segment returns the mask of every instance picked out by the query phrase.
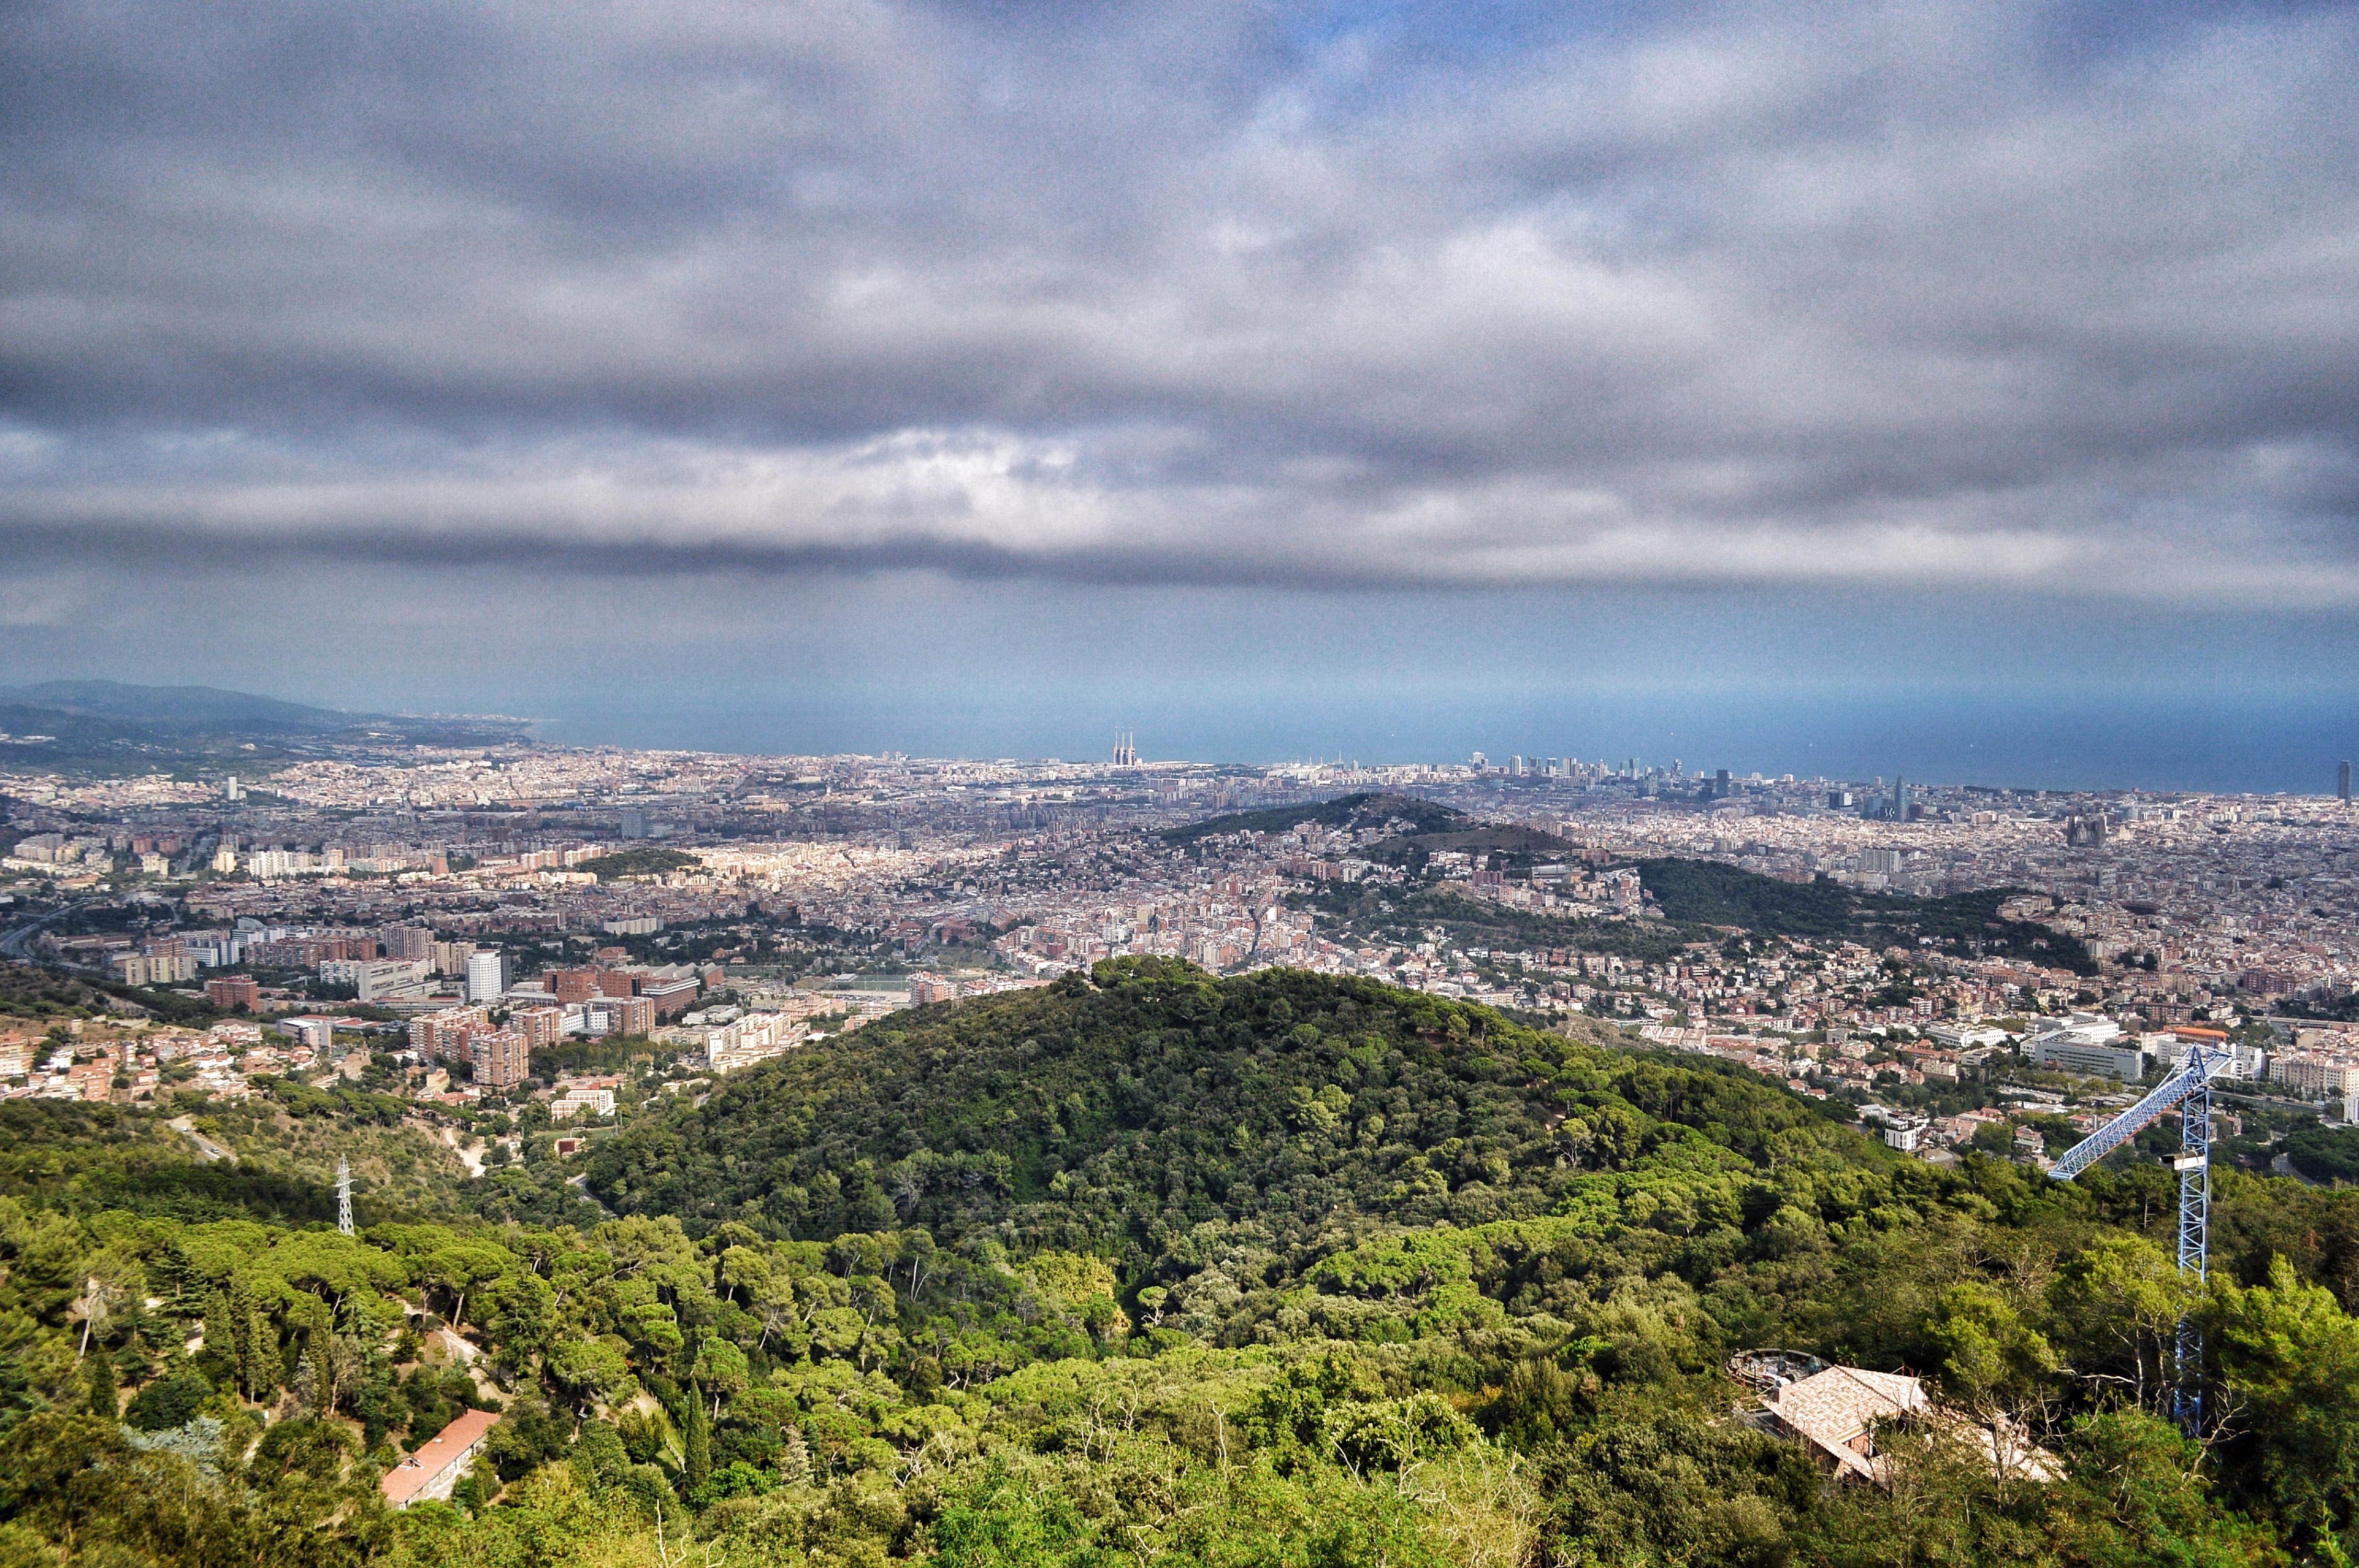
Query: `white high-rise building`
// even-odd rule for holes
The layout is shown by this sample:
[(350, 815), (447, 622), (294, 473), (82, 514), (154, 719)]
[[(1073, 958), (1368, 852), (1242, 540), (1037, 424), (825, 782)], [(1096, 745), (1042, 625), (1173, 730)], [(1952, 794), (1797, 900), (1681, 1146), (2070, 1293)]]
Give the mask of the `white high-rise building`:
[(466, 960), (466, 983), (467, 1000), (472, 1003), (484, 1003), (498, 1000), (507, 990), (509, 977), (506, 955), (499, 950), (480, 950), (469, 955)]

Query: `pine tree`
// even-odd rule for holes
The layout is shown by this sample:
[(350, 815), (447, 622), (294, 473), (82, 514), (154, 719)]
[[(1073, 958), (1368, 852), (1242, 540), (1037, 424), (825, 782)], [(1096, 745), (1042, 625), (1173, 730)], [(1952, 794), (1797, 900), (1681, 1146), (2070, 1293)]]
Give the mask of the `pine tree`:
[(236, 1337), (229, 1296), (225, 1292), (217, 1289), (208, 1293), (203, 1302), (200, 1332), (204, 1348), (228, 1359), (234, 1368), (237, 1358)]
[(799, 1426), (789, 1423), (784, 1428), (783, 1440), (777, 1461), (777, 1466), (782, 1483), (790, 1487), (805, 1484), (810, 1479), (811, 1468), (808, 1444)]
[(712, 1469), (710, 1421), (706, 1413), (701, 1388), (692, 1380), (687, 1388), (686, 1414), (683, 1429), (685, 1475), (688, 1495), (692, 1502), (701, 1498), (709, 1483)]
[[(278, 1338), (273, 1322), (247, 1281), (234, 1279), (224, 1312), (230, 1342), (223, 1347), (235, 1364), (240, 1390), (248, 1400), (263, 1401), (279, 1386), (283, 1372)], [(208, 1346), (213, 1345), (209, 1321)]]
[(305, 1402), (312, 1414), (325, 1416), (333, 1413), (335, 1399), (333, 1373), (321, 1339), (315, 1336), (303, 1353), (299, 1367), (299, 1389)]
[(199, 1316), (210, 1311), (210, 1301), (204, 1281), (179, 1238), (167, 1235), (158, 1246), (147, 1265), (149, 1278), (162, 1300), (162, 1310), (179, 1317)]
[(89, 1357), (84, 1368), (91, 1413), (111, 1421), (120, 1419), (121, 1404), (116, 1369), (111, 1357), (103, 1352)]

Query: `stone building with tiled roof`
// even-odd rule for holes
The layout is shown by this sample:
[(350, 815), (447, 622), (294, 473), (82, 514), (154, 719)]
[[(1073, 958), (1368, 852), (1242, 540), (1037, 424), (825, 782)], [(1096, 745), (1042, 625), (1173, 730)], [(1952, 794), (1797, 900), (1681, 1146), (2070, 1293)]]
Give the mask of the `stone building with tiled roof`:
[(501, 1416), (495, 1411), (467, 1411), (386, 1473), (381, 1479), (380, 1487), (389, 1506), (400, 1509), (421, 1500), (447, 1500)]
[(2033, 1479), (2055, 1479), (2061, 1472), (2054, 1456), (2033, 1444), (2019, 1424), (2001, 1418), (2001, 1430), (1995, 1432), (1934, 1402), (1917, 1377), (1836, 1365), (1794, 1380), (1775, 1382), (1758, 1400), (1776, 1429), (1804, 1443), (1821, 1463), (1831, 1465), (1838, 1480), (1886, 1481), (1885, 1466), (1877, 1446), (1879, 1429), (1889, 1423), (1929, 1421), (1979, 1447), (1995, 1468)]

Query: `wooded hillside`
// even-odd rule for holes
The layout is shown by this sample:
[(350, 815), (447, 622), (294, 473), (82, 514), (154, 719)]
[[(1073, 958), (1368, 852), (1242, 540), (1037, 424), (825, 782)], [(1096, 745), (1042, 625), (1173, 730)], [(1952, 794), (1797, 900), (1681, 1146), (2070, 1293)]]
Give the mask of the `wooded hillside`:
[[(2093, 1171), (2071, 1187), (1977, 1155), (1951, 1173), (1892, 1154), (1751, 1076), (1521, 1028), (1480, 1007), (1282, 971), (1219, 982), (1176, 962), (1123, 961), (1049, 989), (915, 1011), (650, 1117), (576, 1167), (537, 1137), (522, 1163), (471, 1181), (332, 1096), (221, 1118), (241, 1165), (208, 1168), (151, 1113), (34, 1103), (7, 1108), (0, 1216), (0, 1563), (360, 1564), (832, 1563), (2276, 1563), (2343, 1552), (2359, 1503), (2359, 1196), (2222, 1173), (2211, 1285), (2189, 1291), (2169, 1262), (2171, 1179), (2151, 1163)], [(1923, 1375), (1967, 1423), (1884, 1432), (1890, 1487), (1832, 1487), (1799, 1449), (1741, 1419), (1723, 1358), (1762, 1344)], [(375, 1477), (467, 1405), (501, 1409), (487, 1455), (451, 1501), (386, 1513)], [(2173, 1326), (2185, 1311), (2204, 1331), (2208, 1422), (2192, 1443), (2165, 1420)], [(1964, 1433), (2006, 1416), (2060, 1457), (2054, 1480), (1997, 1475)], [(359, 1236), (334, 1233), (325, 1128), (339, 1116), (365, 1144)], [(620, 1217), (598, 1221), (566, 1178), (578, 1173)]]

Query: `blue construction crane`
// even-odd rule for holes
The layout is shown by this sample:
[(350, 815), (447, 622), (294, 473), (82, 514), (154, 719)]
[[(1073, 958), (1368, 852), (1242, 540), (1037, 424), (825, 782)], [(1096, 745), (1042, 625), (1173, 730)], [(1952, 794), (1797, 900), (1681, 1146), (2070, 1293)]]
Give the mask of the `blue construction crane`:
[[(2180, 1180), (2177, 1264), (2182, 1275), (2191, 1273), (2199, 1286), (2207, 1276), (2210, 1193), (2208, 1155), (2212, 1081), (2228, 1067), (2234, 1056), (2227, 1050), (2197, 1043), (2190, 1045), (2189, 1054), (2176, 1073), (2064, 1154), (2049, 1171), (2055, 1180), (2069, 1181), (2123, 1145), (2174, 1107), (2180, 1113), (2182, 1151), (2171, 1162)], [(2182, 1317), (2176, 1330), (2174, 1413), (2181, 1425), (2191, 1432), (2201, 1423), (2201, 1334), (2190, 1318)]]

